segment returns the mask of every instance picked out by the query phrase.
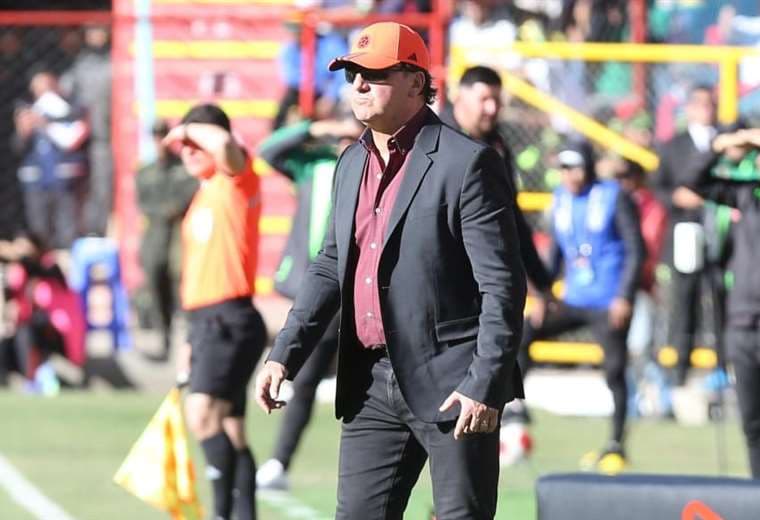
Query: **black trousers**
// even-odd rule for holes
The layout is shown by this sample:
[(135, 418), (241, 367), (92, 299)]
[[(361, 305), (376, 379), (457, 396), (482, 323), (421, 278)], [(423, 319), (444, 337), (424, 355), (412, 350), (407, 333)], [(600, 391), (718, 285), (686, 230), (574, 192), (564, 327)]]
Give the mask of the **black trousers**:
[(356, 368), (365, 371), (371, 382), (361, 409), (355, 416), (343, 423), (340, 448), (337, 520), (401, 520), (411, 492), (425, 463), (429, 459), (436, 517), (440, 520), (469, 520), (492, 519), (496, 511), (499, 470), (499, 433), (471, 434), (458, 441), (453, 438), (454, 422), (435, 424), (425, 423), (416, 418), (410, 410), (402, 394), (388, 358), (367, 352), (368, 366)]
[(589, 326), (596, 341), (602, 346), (604, 353), (603, 367), (607, 384), (613, 396), (614, 405), (611, 439), (622, 443), (627, 412), (628, 392), (625, 377), (628, 356), (627, 343), (628, 326), (621, 329), (613, 329), (610, 325), (607, 311), (580, 308), (562, 304), (557, 311), (547, 315), (541, 327), (537, 329), (531, 326), (529, 319), (525, 321), (518, 361), (524, 377), (531, 366), (529, 347), (532, 342), (561, 334), (585, 326)]
[(690, 364), (690, 356), (694, 346), (700, 300), (700, 283), (703, 275), (702, 271), (685, 275), (672, 268), (673, 278), (670, 307), (671, 314), (669, 335), (671, 343), (679, 354), (676, 367), (678, 382), (682, 384)]
[(736, 390), (744, 435), (748, 449), (751, 472), (753, 478), (760, 479), (760, 328), (757, 324), (753, 327), (729, 327), (726, 333), (726, 343), (729, 360), (733, 363), (736, 379)]
[(27, 222), (29, 226), (29, 231), (39, 236), (49, 246), (56, 249), (69, 249), (74, 241), (80, 234), (80, 219), (82, 196), (82, 180), (77, 180), (68, 189), (52, 190), (46, 190), (28, 189), (24, 191), (24, 202)]
[(178, 301), (176, 281), (172, 277), (171, 268), (168, 262), (157, 258), (143, 258), (143, 269), (145, 276), (145, 288), (149, 297), (150, 305), (154, 315), (158, 317), (159, 325), (161, 331), (165, 336), (169, 336), (171, 332), (172, 317)]
[(113, 185), (113, 158), (110, 140), (96, 140), (91, 143), (89, 149), (90, 171), (87, 193), (83, 211), (83, 216), (85, 232), (95, 234), (99, 236), (106, 236), (107, 224), (112, 211), (114, 194)]
[(282, 463), (284, 467), (288, 468), (299, 443), (302, 435), (311, 418), (317, 387), (326, 374), (337, 351), (339, 317), (337, 313), (322, 338), (299, 372), (293, 382), (293, 396), (285, 408), (285, 413), (276, 444), (273, 457)]

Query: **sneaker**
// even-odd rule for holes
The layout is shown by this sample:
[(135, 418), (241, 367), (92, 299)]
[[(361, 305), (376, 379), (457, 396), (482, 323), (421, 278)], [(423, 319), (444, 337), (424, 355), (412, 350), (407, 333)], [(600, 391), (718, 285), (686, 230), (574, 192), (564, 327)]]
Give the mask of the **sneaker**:
[(596, 471), (608, 475), (616, 475), (620, 473), (625, 469), (627, 462), (622, 446), (617, 441), (611, 441), (601, 452), (593, 451), (584, 454), (580, 461), (580, 466), (583, 471)]
[(256, 474), (256, 479), (257, 489), (268, 490), (286, 491), (289, 490), (289, 482), (286, 471), (283, 465), (279, 460), (273, 459), (269, 459), (259, 468)]
[(500, 433), (499, 450), (499, 461), (501, 466), (511, 466), (519, 462), (528, 459), (532, 451), (533, 443), (532, 438), (526, 425), (520, 422), (512, 422), (501, 427)]

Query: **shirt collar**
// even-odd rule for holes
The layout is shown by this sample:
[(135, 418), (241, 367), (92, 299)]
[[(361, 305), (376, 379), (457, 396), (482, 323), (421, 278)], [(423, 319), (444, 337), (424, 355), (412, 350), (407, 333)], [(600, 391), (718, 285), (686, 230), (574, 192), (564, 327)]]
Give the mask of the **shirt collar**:
[[(425, 105), (400, 128), (392, 135), (389, 141), (389, 150), (393, 151), (397, 149), (404, 155), (411, 150), (414, 144), (415, 138), (424, 125), (429, 113), (429, 108)], [(370, 129), (366, 128), (359, 138), (359, 142), (369, 151), (373, 151), (375, 147), (372, 137), (372, 133)]]

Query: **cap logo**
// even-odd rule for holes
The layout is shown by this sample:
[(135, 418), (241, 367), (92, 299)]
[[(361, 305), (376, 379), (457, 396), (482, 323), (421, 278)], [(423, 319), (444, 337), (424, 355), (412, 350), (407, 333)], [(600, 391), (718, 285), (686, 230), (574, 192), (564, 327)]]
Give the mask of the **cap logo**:
[(370, 40), (369, 36), (365, 35), (364, 35), (358, 40), (357, 44), (357, 48), (363, 49), (369, 45)]
[(416, 53), (412, 53), (412, 54), (408, 56), (407, 60), (413, 61), (417, 62), (418, 60)]

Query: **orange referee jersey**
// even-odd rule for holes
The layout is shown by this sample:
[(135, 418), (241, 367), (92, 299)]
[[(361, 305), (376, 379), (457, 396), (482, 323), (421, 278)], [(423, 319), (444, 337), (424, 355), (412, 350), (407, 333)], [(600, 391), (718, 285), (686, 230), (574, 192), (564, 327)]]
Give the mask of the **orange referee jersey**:
[(246, 170), (235, 177), (218, 172), (208, 179), (202, 181), (182, 222), (182, 240), (183, 246), (181, 284), (181, 302), (186, 311), (236, 298), (253, 295), (257, 264), (258, 230), (261, 207), (259, 180), (252, 170), (251, 161), (247, 160)]

